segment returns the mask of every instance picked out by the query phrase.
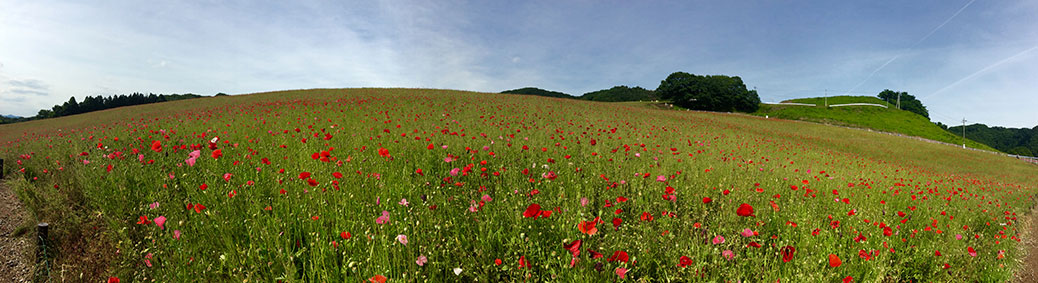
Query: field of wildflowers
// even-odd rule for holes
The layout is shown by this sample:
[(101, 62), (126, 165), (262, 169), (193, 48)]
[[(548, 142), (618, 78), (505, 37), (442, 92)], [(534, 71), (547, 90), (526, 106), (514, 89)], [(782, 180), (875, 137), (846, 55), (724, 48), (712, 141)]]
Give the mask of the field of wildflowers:
[(132, 107), (0, 127), (0, 156), (6, 159), (9, 181), (37, 220), (56, 223), (56, 229), (96, 229), (98, 234), (56, 230), (59, 240), (93, 243), (105, 257), (99, 282), (111, 277), (131, 281), (438, 281), (766, 281), (770, 282), (951, 281), (1006, 281), (1019, 266), (1017, 217), (1029, 212), (1035, 201), (1036, 167), (1010, 158), (851, 129), (742, 115), (648, 109), (633, 103), (599, 103), (524, 96), (418, 89), (352, 89), (290, 91), (191, 100)]

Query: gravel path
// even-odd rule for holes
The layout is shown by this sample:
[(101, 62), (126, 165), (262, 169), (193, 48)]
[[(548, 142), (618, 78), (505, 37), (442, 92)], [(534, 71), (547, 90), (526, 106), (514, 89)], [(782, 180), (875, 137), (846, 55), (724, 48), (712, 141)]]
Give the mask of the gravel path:
[(31, 260), (31, 232), (16, 233), (17, 228), (25, 223), (27, 216), (20, 202), (14, 192), (0, 181), (0, 282), (30, 282), (32, 265)]

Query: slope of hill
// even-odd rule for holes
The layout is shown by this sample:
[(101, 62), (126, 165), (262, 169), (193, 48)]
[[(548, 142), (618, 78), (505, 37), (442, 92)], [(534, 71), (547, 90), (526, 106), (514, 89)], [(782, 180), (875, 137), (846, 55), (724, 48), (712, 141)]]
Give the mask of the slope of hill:
[[(857, 96), (834, 96), (827, 99), (822, 97), (796, 99), (784, 101), (794, 103), (815, 104), (816, 106), (785, 105), (763, 104), (759, 110), (753, 114), (759, 116), (765, 116), (783, 119), (809, 121), (851, 127), (864, 128), (919, 137), (931, 140), (960, 145), (963, 144), (963, 139), (941, 128), (927, 119), (917, 114), (896, 109), (891, 105), (875, 97)], [(968, 139), (964, 142), (967, 147), (992, 151), (998, 150), (984, 144)], [(829, 106), (853, 103), (864, 103), (884, 105), (889, 107), (862, 106), (824, 107), (827, 100)]]
[(931, 281), (998, 282), (1010, 279), (1022, 260), (1017, 218), (1034, 206), (1038, 167), (1007, 157), (853, 129), (725, 113), (656, 110), (624, 103), (602, 103), (523, 96), (423, 89), (317, 89), (219, 97), (119, 108), (66, 117), (0, 126), (0, 157), (7, 159), (8, 183), (29, 210), (33, 222), (51, 222), (55, 259), (47, 262), (86, 281), (102, 281), (110, 276), (129, 281), (285, 281), (318, 282), (394, 281), (467, 282), (743, 281), (748, 282)]

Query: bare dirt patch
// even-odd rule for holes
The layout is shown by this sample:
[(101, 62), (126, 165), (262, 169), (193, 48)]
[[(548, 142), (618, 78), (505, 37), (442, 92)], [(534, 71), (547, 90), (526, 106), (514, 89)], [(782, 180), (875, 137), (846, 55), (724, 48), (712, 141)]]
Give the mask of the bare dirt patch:
[(32, 232), (27, 229), (25, 225), (28, 217), (23, 207), (14, 192), (0, 180), (0, 281), (7, 282), (29, 282), (31, 277), (33, 265), (32, 263), (33, 257), (32, 251), (35, 244), (32, 237)]

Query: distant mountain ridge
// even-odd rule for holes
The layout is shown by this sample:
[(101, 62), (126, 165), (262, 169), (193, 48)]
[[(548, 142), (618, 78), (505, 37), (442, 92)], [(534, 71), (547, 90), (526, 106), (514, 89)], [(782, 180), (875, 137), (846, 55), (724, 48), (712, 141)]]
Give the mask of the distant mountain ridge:
[(623, 85), (610, 88), (586, 93), (581, 96), (576, 96), (561, 92), (542, 89), (534, 87), (527, 87), (516, 89), (503, 91), (500, 93), (509, 94), (518, 94), (573, 99), (593, 101), (606, 102), (646, 101), (653, 100), (659, 100), (659, 96), (652, 90), (648, 90), (638, 86), (632, 87)]

